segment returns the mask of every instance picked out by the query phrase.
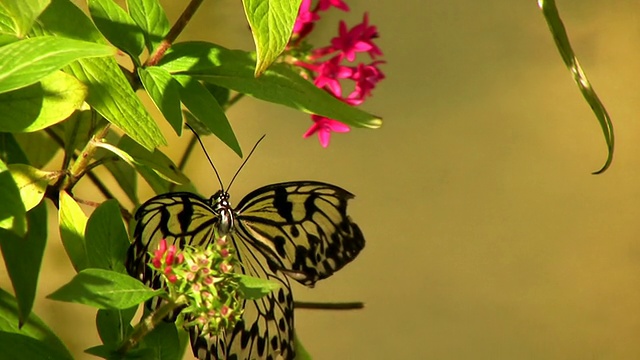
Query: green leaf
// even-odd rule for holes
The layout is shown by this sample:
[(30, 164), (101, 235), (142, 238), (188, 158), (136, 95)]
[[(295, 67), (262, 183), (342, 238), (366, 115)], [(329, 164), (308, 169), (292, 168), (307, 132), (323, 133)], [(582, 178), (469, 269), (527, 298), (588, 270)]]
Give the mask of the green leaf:
[(144, 47), (144, 37), (142, 31), (126, 11), (119, 6), (112, 0), (87, 0), (90, 14), (96, 26), (100, 31), (113, 45), (127, 53), (137, 62), (140, 55)]
[[(42, 168), (50, 162), (57, 154), (60, 149), (59, 144), (50, 136), (44, 131), (36, 131), (38, 132), (22, 133), (14, 133), (13, 135), (18, 143), (24, 151), (28, 159), (28, 163), (37, 168)], [(38, 144), (38, 146), (31, 146), (34, 144)]]
[(219, 86), (209, 83), (202, 83), (205, 87), (211, 94), (216, 100), (221, 107), (225, 108), (228, 104), (230, 97), (230, 90), (227, 88)]
[(128, 309), (119, 310), (111, 309), (99, 309), (96, 316), (96, 325), (100, 338), (105, 345), (115, 348), (123, 342), (131, 332), (133, 329), (130, 323), (136, 313), (138, 306), (134, 306)]
[(104, 202), (92, 213), (86, 225), (85, 234), (86, 247), (89, 260), (89, 267), (94, 268), (106, 269), (126, 273), (124, 262), (127, 250), (130, 244), (126, 230), (124, 226), (120, 212), (120, 208), (117, 201), (113, 199)]
[(244, 275), (238, 274), (240, 290), (242, 293), (244, 298), (248, 300), (255, 300), (263, 297), (267, 295), (273, 291), (280, 288), (280, 286), (278, 283), (268, 280)]
[(137, 96), (122, 73), (115, 59), (111, 58), (82, 59), (67, 68), (70, 72), (89, 87), (89, 95), (86, 101), (97, 111), (109, 121), (121, 129), (137, 142), (146, 148), (150, 150), (160, 145), (165, 145), (166, 141), (157, 125)]
[(32, 32), (37, 35), (56, 35), (62, 37), (70, 38), (92, 42), (106, 44), (105, 40), (88, 16), (71, 1), (67, 0), (55, 0), (50, 4), (40, 16), (33, 28)]
[(26, 210), (30, 210), (39, 204), (43, 198), (48, 184), (58, 179), (61, 174), (59, 171), (53, 172), (47, 171), (43, 171), (25, 164), (12, 164), (8, 166), (8, 168), (20, 192), (22, 202)]
[(242, 157), (242, 151), (224, 111), (211, 94), (201, 83), (189, 76), (179, 75), (173, 76), (180, 84), (180, 97), (182, 102), (192, 115), (204, 124), (221, 140), (239, 156)]
[(92, 137), (100, 121), (107, 122), (94, 111), (87, 109), (82, 109), (73, 113), (67, 120), (60, 124), (62, 131), (63, 132), (58, 135), (63, 138), (66, 152), (71, 154), (74, 150), (78, 150), (85, 146)]
[(0, 132), (0, 160), (1, 160), (8, 164), (21, 163), (26, 164), (30, 163), (28, 159), (13, 135), (14, 134), (8, 133), (4, 133)]
[(46, 297), (53, 300), (83, 304), (100, 309), (128, 309), (149, 299), (163, 292), (161, 290), (156, 291), (146, 286), (139, 281), (130, 276), (116, 272), (102, 269), (86, 269), (81, 271), (68, 283)]
[(560, 17), (554, 0), (538, 0), (538, 4), (542, 11), (546, 21), (553, 36), (557, 47), (565, 64), (570, 71), (583, 96), (596, 116), (604, 135), (607, 147), (608, 153), (607, 159), (601, 169), (597, 170), (592, 174), (600, 174), (607, 170), (612, 163), (615, 143), (613, 125), (609, 115), (606, 109), (593, 88), (579, 62), (571, 46), (566, 30)]
[(118, 160), (105, 162), (104, 165), (112, 175), (122, 189), (133, 204), (137, 207), (140, 203), (137, 193), (137, 176), (136, 169), (126, 162)]
[(165, 55), (161, 61), (160, 66), (172, 73), (178, 73), (190, 75), (195, 78), (267, 101), (280, 104), (309, 113), (316, 114), (343, 122), (348, 125), (358, 127), (377, 128), (381, 126), (382, 122), (381, 118), (367, 113), (355, 107), (350, 106), (333, 97), (325, 91), (318, 88), (284, 64), (274, 64), (258, 78), (254, 78), (254, 66), (252, 58), (247, 52), (227, 49), (217, 45), (203, 42), (187, 42), (175, 44)]
[[(18, 310), (18, 305), (16, 300), (12, 295), (1, 289), (0, 290), (0, 331), (19, 334), (44, 342), (51, 350), (60, 354), (63, 359), (71, 360), (72, 357), (68, 350), (62, 342), (50, 328), (37, 316), (33, 313), (30, 314), (22, 327), (19, 327)], [(2, 347), (3, 351), (7, 347)], [(15, 359), (25, 358), (19, 357)], [(12, 357), (6, 357), (9, 359)]]
[(5, 332), (0, 331), (0, 347), (2, 350), (2, 357), (5, 359), (31, 359), (54, 360), (70, 359), (70, 358), (56, 352), (52, 352), (50, 347), (46, 343), (27, 336), (15, 333)]
[(87, 95), (87, 88), (75, 78), (62, 72), (56, 72), (44, 78), (41, 82), (22, 88), (0, 94), (0, 113), (5, 115), (0, 120), (0, 131), (9, 132), (31, 132), (43, 129), (64, 120), (82, 105)]
[(299, 339), (299, 338), (296, 333), (294, 337), (295, 345), (295, 353), (296, 355), (295, 360), (312, 360), (312, 358), (305, 348), (303, 346)]
[(157, 67), (150, 67), (146, 68), (139, 68), (138, 71), (142, 84), (157, 108), (158, 108), (175, 131), (177, 135), (181, 136), (183, 127), (180, 99), (180, 86), (167, 70)]
[(169, 360), (182, 360), (184, 353), (184, 348), (180, 348), (180, 340), (178, 334), (178, 330), (174, 322), (162, 322), (151, 332), (143, 339), (143, 345), (147, 348), (154, 350), (156, 359)]
[(105, 45), (59, 37), (49, 36), (40, 36), (19, 41), (0, 47), (0, 93), (24, 87), (35, 83), (65, 66), (78, 59), (109, 56), (114, 54), (114, 50)]
[(133, 19), (143, 31), (145, 38), (148, 51), (152, 52), (167, 34), (170, 27), (166, 14), (160, 4), (158, 0), (127, 0), (127, 7)]
[(20, 0), (4, 0), (0, 2), (0, 7), (4, 8), (4, 11), (13, 21), (14, 28), (18, 37), (24, 38), (30, 30), (34, 22), (51, 1), (49, 0), (32, 0), (28, 1)]
[(59, 224), (59, 229), (62, 243), (69, 258), (76, 272), (80, 271), (88, 267), (89, 261), (84, 234), (86, 226), (87, 220), (86, 216), (80, 207), (70, 195), (65, 191), (59, 192), (59, 210), (58, 214)]
[(45, 204), (43, 202), (27, 213), (27, 217), (29, 225), (29, 230), (23, 239), (14, 233), (0, 228), (0, 246), (7, 271), (12, 283), (18, 304), (20, 324), (24, 324), (29, 316), (34, 301), (41, 264), (47, 237), (47, 213)]
[(27, 230), (26, 210), (21, 198), (20, 191), (11, 174), (8, 170), (0, 171), (0, 204), (3, 204), (0, 207), (0, 230), (3, 229), (10, 231), (20, 238), (26, 234)]
[(0, 34), (5, 35), (9, 35), (17, 38), (16, 36), (17, 30), (15, 29), (15, 25), (11, 17), (7, 11), (3, 6), (0, 6)]
[(257, 57), (255, 72), (256, 77), (263, 73), (267, 68), (284, 50), (291, 36), (292, 31), (298, 12), (302, 0), (243, 0), (244, 10), (250, 26), (256, 47)]
[(117, 147), (107, 143), (97, 143), (96, 146), (110, 151), (131, 165), (137, 168), (144, 166), (155, 172), (164, 179), (179, 184), (189, 183), (189, 179), (185, 176), (169, 158), (156, 148), (152, 153), (140, 146), (129, 138), (125, 136), (120, 141)]

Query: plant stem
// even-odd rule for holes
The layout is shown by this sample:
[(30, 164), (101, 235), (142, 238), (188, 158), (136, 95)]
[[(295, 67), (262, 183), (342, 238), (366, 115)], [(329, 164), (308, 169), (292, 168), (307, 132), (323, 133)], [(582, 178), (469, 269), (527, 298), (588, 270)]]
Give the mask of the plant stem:
[(139, 323), (135, 326), (131, 335), (120, 347), (117, 351), (118, 353), (123, 354), (127, 352), (138, 344), (142, 339), (145, 336), (155, 328), (155, 326), (174, 310), (186, 303), (186, 296), (181, 295), (174, 301), (169, 300), (161, 305), (160, 307), (146, 317)]
[(85, 172), (88, 165), (95, 154), (97, 147), (95, 146), (96, 142), (101, 141), (107, 134), (109, 130), (109, 124), (106, 124), (103, 128), (98, 131), (87, 143), (77, 159), (69, 171), (69, 176), (68, 181), (64, 184), (63, 189), (70, 191)]
[(324, 310), (355, 310), (364, 308), (364, 302), (344, 302), (328, 303), (314, 302), (310, 302), (294, 301), (294, 309), (301, 309)]
[(204, 0), (192, 0), (188, 5), (165, 37), (149, 57), (144, 66), (153, 66), (157, 64), (179, 35), (184, 29), (190, 20)]

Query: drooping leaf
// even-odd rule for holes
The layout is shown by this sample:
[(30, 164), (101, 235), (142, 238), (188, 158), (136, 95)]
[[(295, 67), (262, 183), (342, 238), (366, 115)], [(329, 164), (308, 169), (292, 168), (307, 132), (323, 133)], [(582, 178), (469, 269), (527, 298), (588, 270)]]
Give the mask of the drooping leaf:
[(4, 11), (3, 12), (9, 16), (13, 23), (13, 27), (18, 37), (24, 38), (30, 30), (34, 22), (41, 13), (49, 4), (52, 0), (32, 0), (28, 1), (20, 0), (5, 0), (0, 2), (0, 7), (2, 7)]
[(607, 170), (612, 163), (614, 150), (615, 140), (613, 126), (611, 119), (606, 109), (593, 88), (579, 62), (572, 48), (565, 28), (559, 14), (554, 0), (538, 0), (538, 4), (542, 11), (563, 60), (570, 71), (583, 96), (596, 116), (604, 135), (608, 152), (607, 158), (602, 168), (592, 174), (600, 174)]
[(309, 113), (316, 114), (340, 121), (348, 125), (357, 127), (376, 128), (380, 127), (382, 123), (381, 118), (367, 113), (357, 108), (344, 103), (314, 85), (284, 64), (274, 64), (258, 78), (254, 77), (254, 60), (250, 54), (242, 51), (232, 50), (213, 44), (202, 42), (187, 42), (176, 44), (166, 53), (159, 65), (172, 73), (191, 75), (194, 79), (198, 79), (267, 101), (280, 104)]
[(128, 309), (145, 301), (161, 293), (163, 291), (151, 289), (129, 275), (107, 270), (90, 268), (83, 270), (76, 274), (72, 280), (46, 297), (53, 300), (83, 304), (100, 309)]
[(60, 354), (63, 359), (69, 360), (73, 359), (68, 350), (62, 342), (50, 328), (37, 316), (33, 313), (30, 314), (22, 327), (19, 327), (18, 308), (17, 300), (13, 296), (0, 288), (0, 331), (4, 332), (20, 334), (44, 342), (51, 350)]
[(0, 347), (2, 350), (2, 357), (5, 359), (31, 359), (54, 360), (67, 360), (71, 358), (54, 351), (44, 342), (31, 337), (15, 333), (0, 331)]
[(20, 192), (22, 202), (26, 210), (29, 211), (40, 203), (44, 196), (47, 186), (51, 182), (55, 181), (60, 177), (61, 173), (57, 171), (43, 171), (25, 164), (11, 164), (8, 167), (11, 174)]
[(291, 36), (292, 31), (298, 12), (302, 0), (243, 0), (244, 10), (249, 23), (256, 47), (257, 59), (255, 71), (255, 77), (260, 76), (267, 68), (282, 52), (285, 48)]
[(100, 31), (114, 46), (130, 55), (136, 62), (144, 47), (144, 37), (142, 31), (126, 11), (119, 6), (112, 0), (89, 0), (87, 1), (90, 14), (96, 26)]
[(181, 75), (174, 75), (174, 77), (180, 84), (180, 97), (182, 102), (192, 115), (194, 115), (198, 120), (204, 124), (221, 140), (239, 156), (242, 157), (242, 151), (236, 137), (224, 111), (211, 94), (201, 83), (189, 76)]
[(84, 235), (87, 221), (87, 217), (80, 207), (70, 195), (65, 191), (59, 192), (59, 210), (58, 214), (59, 222), (59, 229), (62, 243), (69, 258), (76, 272), (80, 271), (88, 267), (89, 261), (87, 249)]
[(155, 105), (161, 112), (177, 134), (181, 136), (183, 127), (181, 113), (180, 96), (180, 86), (172, 76), (164, 69), (157, 67), (149, 67), (147, 68), (139, 68), (138, 71), (142, 84)]
[(0, 94), (0, 111), (3, 115), (0, 119), (0, 131), (9, 132), (31, 132), (43, 129), (64, 120), (82, 105), (87, 95), (87, 88), (75, 78), (67, 74), (58, 71), (44, 78), (39, 82), (23, 88)]
[(22, 40), (0, 47), (0, 93), (18, 89), (33, 84), (78, 59), (109, 56), (114, 54), (114, 50), (105, 45), (53, 36), (42, 36)]
[(117, 201), (112, 199), (104, 202), (92, 213), (86, 225), (85, 234), (85, 239), (89, 263), (89, 267), (117, 271), (117, 272), (126, 273), (124, 261), (129, 244), (128, 236), (120, 213), (120, 209)]
[(164, 10), (158, 0), (127, 0), (127, 7), (133, 19), (143, 31), (148, 51), (152, 52), (166, 35), (169, 31), (170, 25)]
[[(27, 230), (26, 209), (22, 201), (19, 189), (9, 170), (0, 171), (0, 205), (0, 228), (11, 232), (16, 235), (17, 238), (20, 238), (26, 234)], [(3, 163), (3, 167), (6, 168), (6, 167)]]
[(111, 309), (99, 309), (96, 316), (96, 325), (100, 338), (105, 345), (115, 348), (122, 343), (133, 329), (130, 323), (135, 315), (138, 306), (131, 307), (133, 308), (119, 310)]
[(7, 230), (0, 229), (0, 246), (9, 277), (16, 295), (18, 306), (19, 320), (20, 324), (24, 324), (28, 318), (31, 312), (34, 301), (40, 269), (47, 237), (47, 213), (45, 204), (43, 202), (27, 213), (29, 228), (28, 233), (22, 238)]
[[(56, 155), (60, 149), (59, 144), (49, 135), (44, 131), (40, 131), (27, 133), (14, 133), (13, 135), (20, 146), (24, 151), (28, 159), (28, 163), (37, 168), (42, 168), (50, 162)], [(31, 146), (34, 144), (38, 144), (38, 146)]]

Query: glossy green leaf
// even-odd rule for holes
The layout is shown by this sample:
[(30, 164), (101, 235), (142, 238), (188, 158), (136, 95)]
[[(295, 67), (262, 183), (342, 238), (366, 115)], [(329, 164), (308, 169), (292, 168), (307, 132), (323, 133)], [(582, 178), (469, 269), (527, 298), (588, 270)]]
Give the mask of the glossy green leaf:
[(52, 0), (31, 0), (27, 1), (23, 0), (0, 0), (0, 6), (4, 9), (3, 13), (7, 14), (11, 19), (13, 23), (13, 29), (15, 30), (18, 37), (23, 38), (28, 34), (35, 20), (49, 4)]
[(127, 0), (126, 2), (131, 16), (133, 19), (143, 31), (148, 51), (150, 52), (156, 48), (169, 31), (170, 25), (165, 12), (158, 0)]
[(127, 53), (136, 61), (144, 48), (144, 37), (142, 31), (126, 11), (119, 6), (112, 0), (89, 0), (87, 1), (90, 14), (96, 26), (100, 31), (113, 45)]
[(138, 71), (142, 84), (155, 105), (161, 112), (179, 137), (182, 133), (183, 126), (180, 99), (180, 85), (173, 78), (170, 73), (163, 69), (158, 67), (150, 67), (146, 68), (139, 68)]
[(0, 113), (5, 115), (0, 120), (0, 131), (9, 132), (31, 132), (41, 130), (64, 120), (82, 105), (87, 95), (87, 88), (75, 78), (62, 72), (56, 72), (44, 78), (38, 83), (22, 88), (0, 94)]
[(144, 347), (151, 349), (155, 352), (155, 358), (165, 360), (179, 360), (183, 359), (184, 349), (180, 347), (180, 341), (176, 325), (172, 322), (162, 322), (151, 332), (144, 338), (143, 343)]
[(89, 87), (89, 95), (86, 101), (97, 111), (109, 121), (121, 129), (137, 142), (149, 150), (161, 145), (165, 145), (166, 141), (157, 125), (137, 96), (122, 73), (114, 58), (97, 58), (80, 60), (66, 69)]
[(3, 359), (31, 359), (54, 360), (66, 360), (70, 358), (52, 350), (45, 342), (27, 336), (16, 333), (4, 332), (0, 331), (0, 349), (2, 349), (1, 355)]
[(115, 348), (125, 340), (133, 328), (130, 324), (137, 310), (137, 306), (132, 307), (132, 308), (120, 310), (110, 309), (99, 309), (96, 316), (96, 325), (100, 338), (105, 345)]
[(17, 298), (19, 318), (20, 324), (24, 324), (28, 318), (33, 306), (41, 264), (47, 239), (47, 213), (45, 204), (43, 202), (27, 213), (27, 218), (29, 225), (29, 230), (23, 239), (14, 233), (0, 228), (0, 246), (7, 271)]
[(238, 275), (239, 279), (239, 286), (244, 298), (250, 300), (255, 300), (263, 297), (267, 295), (273, 291), (280, 288), (280, 285), (277, 283), (269, 280), (243, 275)]
[(0, 205), (0, 228), (13, 232), (19, 239), (26, 234), (27, 230), (26, 210), (21, 198), (20, 191), (9, 170), (0, 171)]
[(565, 28), (559, 14), (554, 0), (539, 0), (538, 4), (542, 11), (563, 60), (570, 71), (583, 96), (596, 116), (604, 135), (608, 151), (608, 155), (604, 165), (592, 174), (599, 174), (607, 170), (611, 164), (613, 159), (615, 139), (612, 121), (606, 109), (593, 88), (579, 62), (572, 48)]
[(114, 54), (114, 50), (105, 45), (59, 37), (49, 36), (40, 36), (19, 41), (0, 47), (0, 93), (24, 87), (35, 83), (65, 66), (78, 59), (109, 56)]
[(129, 138), (125, 136), (120, 141), (117, 147), (107, 143), (98, 143), (97, 146), (110, 151), (131, 165), (137, 167), (144, 166), (155, 172), (165, 180), (180, 184), (186, 183), (190, 181), (177, 167), (169, 158), (156, 148), (152, 153), (140, 146)]
[(175, 44), (165, 55), (160, 66), (172, 73), (188, 74), (195, 78), (267, 101), (280, 104), (309, 113), (316, 114), (340, 121), (348, 125), (358, 127), (377, 128), (381, 126), (382, 122), (381, 118), (367, 113), (355, 107), (349, 106), (317, 87), (284, 64), (274, 64), (258, 78), (254, 78), (254, 62), (250, 54), (242, 51), (230, 50), (217, 45), (203, 42), (187, 42)]
[(13, 296), (0, 288), (0, 331), (4, 332), (20, 334), (44, 342), (51, 350), (60, 354), (63, 359), (69, 360), (73, 359), (68, 350), (62, 342), (50, 328), (37, 316), (33, 313), (30, 314), (22, 327), (19, 327), (18, 308), (17, 300)]
[[(60, 149), (59, 144), (49, 135), (44, 130), (40, 131), (27, 133), (14, 133), (13, 135), (18, 143), (24, 151), (28, 159), (28, 163), (37, 168), (43, 168), (56, 156)], [(31, 146), (34, 144), (38, 144), (38, 146)]]
[(0, 132), (0, 160), (8, 164), (12, 164), (19, 163), (28, 164), (29, 161), (22, 149), (20, 145), (16, 140), (13, 134)]
[(0, 6), (0, 33), (4, 36), (12, 36), (17, 39), (16, 35), (17, 31), (15, 28), (15, 25), (10, 15), (4, 7)]
[(76, 6), (73, 1), (65, 0), (55, 0), (44, 10), (38, 19), (32, 30), (34, 34), (39, 36), (46, 35), (52, 35), (98, 43), (106, 44), (106, 41), (86, 13)]
[(11, 164), (8, 167), (11, 174), (20, 192), (22, 202), (26, 210), (30, 210), (39, 204), (43, 198), (47, 187), (50, 183), (55, 181), (61, 176), (60, 172), (43, 171), (25, 164)]
[(299, 339), (299, 338), (296, 333), (294, 338), (295, 344), (295, 355), (296, 353), (295, 359), (298, 360), (312, 360), (312, 358), (305, 348), (303, 346)]
[(126, 273), (124, 262), (127, 250), (130, 244), (127, 233), (120, 212), (120, 208), (116, 200), (107, 200), (100, 205), (91, 215), (86, 225), (85, 234), (86, 247), (89, 261), (89, 267), (117, 271), (117, 272)]
[(257, 59), (255, 71), (256, 77), (263, 73), (267, 68), (284, 50), (291, 36), (292, 31), (298, 12), (302, 0), (243, 0), (244, 10), (249, 23), (256, 47)]
[(76, 272), (80, 271), (88, 267), (89, 259), (84, 235), (87, 221), (87, 217), (80, 207), (70, 195), (65, 191), (59, 192), (59, 210), (58, 215), (60, 236), (66, 252)]
[(64, 285), (46, 298), (59, 301), (78, 303), (83, 304), (100, 309), (128, 309), (145, 301), (162, 292), (151, 289), (129, 275), (107, 270), (90, 268), (81, 271), (68, 283)]
[(209, 128), (214, 135), (215, 135), (234, 151), (238, 156), (242, 157), (242, 151), (233, 130), (225, 113), (216, 100), (211, 94), (199, 81), (195, 80), (189, 76), (179, 75), (173, 76), (180, 84), (180, 97), (182, 102), (192, 115)]

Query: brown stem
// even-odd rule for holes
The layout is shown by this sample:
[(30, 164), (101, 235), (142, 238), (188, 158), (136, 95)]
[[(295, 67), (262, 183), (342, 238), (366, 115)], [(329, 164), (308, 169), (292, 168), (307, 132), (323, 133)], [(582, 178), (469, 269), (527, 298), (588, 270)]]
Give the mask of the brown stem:
[(153, 66), (157, 64), (179, 35), (184, 29), (198, 8), (204, 0), (192, 0), (185, 9), (168, 33), (158, 46), (149, 57), (144, 66)]
[(294, 301), (294, 308), (297, 309), (325, 310), (355, 310), (364, 308), (364, 302), (340, 302), (332, 303), (312, 302)]

